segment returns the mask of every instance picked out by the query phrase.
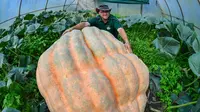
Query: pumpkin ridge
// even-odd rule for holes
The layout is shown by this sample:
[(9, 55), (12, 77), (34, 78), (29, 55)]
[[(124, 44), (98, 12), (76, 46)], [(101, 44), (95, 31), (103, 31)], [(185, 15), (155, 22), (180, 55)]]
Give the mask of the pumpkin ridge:
[[(103, 67), (106, 65), (102, 64), (101, 63), (100, 67), (102, 71), (108, 79), (111, 85), (113, 92), (114, 92), (117, 105), (120, 106), (120, 103), (118, 97), (119, 99), (119, 93), (116, 91), (118, 91), (117, 88), (114, 83), (113, 80), (117, 80), (112, 78), (114, 78), (114, 77), (110, 75), (112, 74), (108, 73), (110, 71), (105, 70), (107, 69)], [(111, 61), (112, 59), (114, 63), (115, 61), (116, 64), (116, 61), (114, 59), (114, 58), (111, 57), (111, 55), (109, 56), (105, 59), (109, 58)], [(118, 66), (117, 64), (115, 65)], [(116, 67), (118, 68), (120, 67)]]
[[(72, 56), (72, 61), (73, 59), (75, 63), (74, 63), (76, 67), (77, 71), (80, 71), (83, 69), (81, 68), (85, 66), (80, 66), (76, 63), (79, 61), (77, 59), (78, 55), (77, 57), (78, 54), (76, 52), (72, 52), (76, 50), (74, 50), (75, 46), (74, 44), (76, 43), (72, 42), (73, 40), (71, 39), (76, 38), (78, 37), (72, 37), (70, 40), (70, 44), (71, 42), (70, 47), (70, 53)], [(84, 74), (80, 72), (79, 72), (78, 73), (80, 77), (82, 79), (80, 80), (84, 83), (82, 84), (87, 83), (83, 80)], [(92, 96), (91, 98), (92, 95), (88, 95), (88, 99), (91, 99), (92, 99), (92, 100), (90, 100), (91, 104), (93, 105), (96, 103), (93, 101)], [(86, 89), (90, 89), (91, 88), (87, 88), (87, 86), (79, 85)], [(74, 33), (74, 31), (70, 32), (73, 33)], [(86, 49), (84, 48), (83, 48), (84, 50)], [(86, 54), (88, 57), (87, 53)], [(89, 92), (84, 92), (87, 93)], [(89, 70), (88, 68), (87, 70)], [(96, 109), (95, 107), (94, 109)]]
[[(66, 57), (72, 59), (72, 57), (68, 49), (63, 52), (59, 52), (57, 51), (62, 51), (63, 49), (63, 48), (67, 47), (67, 48), (69, 47), (69, 43), (70, 35), (65, 35), (67, 36), (63, 37), (59, 40), (58, 40), (56, 45), (54, 49), (53, 50), (52, 54), (53, 58), (52, 64), (54, 65), (55, 69), (57, 72), (55, 73), (59, 74), (55, 76), (60, 77), (62, 78), (57, 80), (61, 81), (60, 82), (61, 87), (64, 88), (70, 85), (67, 84), (69, 83), (65, 83), (67, 79), (73, 77), (72, 75), (77, 73), (76, 72), (66, 71), (65, 70), (67, 69), (61, 69), (60, 71), (59, 67), (60, 66), (61, 66), (60, 68), (66, 68), (70, 66), (70, 65), (65, 64), (64, 66), (65, 62), (63, 62), (61, 57), (66, 56), (68, 56)], [(64, 96), (60, 98), (63, 98), (64, 97), (66, 101), (67, 107), (65, 106), (67, 108), (66, 110), (70, 111), (75, 110), (73, 106), (70, 104), (73, 104), (73, 100), (70, 99), (70, 96), (65, 96), (65, 93), (66, 95), (68, 91), (67, 91), (64, 89), (62, 89), (64, 94)], [(73, 63), (72, 67), (73, 65), (74, 67), (71, 68), (75, 68), (75, 66)], [(62, 81), (60, 80), (65, 79)], [(75, 71), (77, 70), (75, 69), (74, 69)], [(62, 46), (60, 45), (63, 44)]]
[[(71, 56), (71, 58), (74, 63), (74, 67), (76, 72), (71, 74), (72, 76), (75, 75), (79, 76), (78, 78), (80, 79), (77, 79), (81, 81), (78, 83), (78, 85), (82, 92), (80, 93), (82, 94), (86, 93), (83, 91), (85, 90), (81, 88), (85, 87), (81, 84), (81, 82), (84, 83), (82, 76), (82, 73), (80, 72), (81, 68), (80, 70), (77, 59), (78, 55), (77, 57), (75, 50), (74, 52), (74, 48), (76, 43), (73, 43), (74, 40), (73, 39), (78, 37), (73, 37), (75, 32), (76, 31), (72, 31), (71, 33), (70, 31), (69, 41), (68, 50), (69, 48), (69, 53)], [(76, 98), (74, 97), (79, 97), (79, 95), (77, 95), (77, 92), (74, 96), (73, 98), (72, 96), (72, 102), (76, 101)], [(90, 97), (84, 95), (83, 99), (84, 97), (88, 97), (83, 100), (91, 99), (90, 98)], [(73, 88), (69, 86), (69, 91), (70, 93), (73, 89)], [(71, 106), (74, 107), (73, 105)], [(73, 104), (75, 103), (71, 103)], [(91, 102), (90, 104), (92, 104)], [(77, 109), (76, 111), (78, 111)]]
[[(123, 43), (117, 40), (113, 35), (106, 31), (102, 30), (101, 30), (106, 38), (112, 42), (116, 47), (119, 54), (122, 54), (127, 53), (126, 49), (124, 47)], [(112, 37), (112, 38), (111, 39), (111, 37)]]
[[(127, 81), (129, 93), (129, 101), (128, 99), (127, 103), (129, 102), (131, 102), (136, 98), (139, 88), (138, 89), (139, 84), (138, 86), (139, 80), (138, 82), (139, 76), (138, 78), (138, 73), (134, 71), (136, 70), (134, 65), (132, 63), (125, 55), (121, 54), (118, 55), (120, 56), (115, 55), (113, 56), (117, 62), (120, 67), (119, 67), (124, 75)], [(130, 70), (131, 73), (127, 74), (126, 71), (126, 66), (124, 69), (122, 65), (123, 62), (119, 62), (122, 60), (127, 64), (127, 68), (131, 67), (130, 66), (135, 70)], [(133, 84), (137, 84), (137, 86), (135, 88), (132, 88)], [(131, 81), (129, 80), (131, 77), (132, 79)], [(135, 91), (136, 94), (134, 94), (134, 91)], [(135, 89), (133, 90), (131, 89)]]
[(89, 27), (87, 27), (82, 30), (85, 40), (86, 44), (87, 43), (89, 49), (90, 47), (91, 51), (91, 53), (92, 51), (94, 55), (93, 55), (95, 58), (98, 57), (98, 61), (96, 62), (100, 61), (99, 59), (104, 57), (107, 52), (106, 48), (105, 47), (100, 40), (101, 39), (96, 38), (95, 39), (96, 35), (94, 35), (94, 28), (90, 29), (92, 30), (87, 30), (91, 28)]
[(57, 75), (58, 74), (54, 68), (53, 59), (54, 59), (53, 56), (54, 58), (53, 54), (56, 46), (54, 45), (51, 52), (49, 54), (49, 58), (48, 59), (50, 70), (52, 73), (52, 81), (54, 81), (55, 85), (56, 86), (60, 89), (58, 89), (61, 99), (61, 100), (65, 106), (64, 108), (65, 108), (66, 111), (67, 106), (68, 108), (67, 104), (67, 101), (64, 94), (62, 87), (58, 80)]
[[(121, 67), (121, 63), (120, 65), (119, 60), (116, 59), (118, 58), (113, 55), (109, 56), (112, 57), (114, 61), (115, 61), (117, 66), (118, 66), (119, 72), (120, 70), (124, 77), (125, 76), (124, 78), (126, 80), (124, 81), (127, 82), (127, 78), (124, 73), (124, 72)], [(125, 95), (127, 99), (128, 100), (124, 101), (124, 103), (121, 103), (120, 106), (125, 105), (128, 103), (130, 96), (130, 88), (128, 84), (126, 83), (125, 82), (125, 84), (127, 88), (126, 90), (128, 90), (126, 92), (128, 93)], [(114, 54), (120, 56), (122, 55), (119, 54)]]
[[(42, 82), (40, 78), (40, 73), (39, 75), (40, 69), (41, 68), (37, 69), (36, 73), (37, 71), (37, 84), (39, 88), (43, 88), (40, 90), (39, 90), (42, 95), (43, 96), (47, 96), (46, 100), (45, 98), (46, 102), (46, 104), (47, 102), (49, 106), (47, 107), (51, 108), (49, 109), (55, 111), (53, 107), (52, 109), (52, 104), (50, 102), (50, 98), (48, 97), (51, 97), (47, 95), (47, 90), (45, 89), (44, 88), (41, 84), (40, 82)], [(41, 92), (41, 90), (42, 90), (42, 91)]]
[[(85, 50), (88, 50), (87, 54), (90, 52), (94, 60), (97, 61), (98, 60), (95, 56), (94, 51), (93, 53), (92, 49), (88, 49), (90, 48), (88, 42), (86, 40), (84, 33), (83, 34), (83, 40), (85, 43), (85, 47), (89, 48)], [(100, 66), (97, 62), (95, 65), (95, 66), (100, 68)], [(112, 89), (113, 88), (108, 78), (109, 77), (107, 77), (104, 75), (108, 80), (110, 85), (111, 85)], [(105, 74), (103, 70), (101, 68), (100, 71), (104, 74)], [(117, 97), (114, 97), (114, 101), (117, 101), (116, 98)], [(118, 105), (116, 105), (118, 109), (119, 111), (119, 109)], [(104, 88), (105, 91), (106, 89), (106, 87), (102, 87)], [(97, 73), (95, 70), (94, 72), (97, 74)], [(113, 89), (111, 90), (113, 91)], [(100, 80), (100, 82), (101, 82), (101, 81)], [(115, 92), (113, 92), (113, 93), (114, 93)], [(109, 97), (110, 97), (110, 96), (109, 95)]]
[[(104, 30), (100, 30), (101, 33), (102, 33), (103, 36), (102, 36), (104, 39), (101, 40), (106, 42), (105, 44), (106, 46), (108, 44), (109, 47), (108, 48), (109, 48), (109, 52), (111, 52), (112, 54), (119, 53), (120, 54), (120, 50), (118, 48), (116, 44), (116, 42), (115, 42), (116, 40), (114, 40), (115, 38), (112, 34), (110, 36), (113, 36), (113, 38), (111, 39), (109, 36), (106, 35), (110, 32)], [(111, 45), (110, 44), (111, 44)], [(110, 45), (110, 46), (109, 45)], [(114, 52), (113, 52), (114, 51)]]
[[(55, 104), (55, 103), (51, 101), (57, 97), (58, 97), (60, 96), (57, 96), (55, 97), (55, 93), (53, 97), (53, 99), (52, 96), (51, 98), (48, 98), (50, 99), (46, 101), (48, 102), (46, 102), (51, 110), (51, 108), (54, 110), (56, 109), (56, 107), (54, 108), (50, 107), (50, 106)], [(57, 86), (52, 82), (54, 82), (51, 76), (53, 75), (50, 75), (45, 78), (49, 78), (50, 82), (49, 80), (50, 84), (49, 82), (48, 87), (49, 88), (52, 87), (50, 88), (54, 88)], [(42, 55), (39, 61), (41, 62), (43, 60), (44, 61), (45, 60), (44, 64), (45, 63), (47, 62), (45, 61), (49, 59), (41, 59), (43, 58), (47, 55), (50, 54), (50, 50), (47, 50), (47, 53)], [(51, 89), (48, 89), (46, 92), (46, 94), (49, 94), (46, 96), (50, 96), (50, 94), (51, 94), (49, 90)], [(49, 64), (46, 65), (42, 64), (40, 65), (43, 66), (47, 67), (45, 66), (49, 66)], [(50, 47), (52, 48), (56, 45), (55, 44)], [(39, 74), (42, 76), (45, 76), (43, 74), (47, 73), (45, 72), (46, 73), (41, 74), (43, 75)], [(49, 71), (47, 71), (48, 74)], [(40, 79), (42, 78), (39, 78), (40, 76), (38, 78)], [(58, 99), (62, 100), (60, 98)], [(46, 97), (45, 100), (47, 99)], [(59, 102), (62, 103), (64, 102)], [(45, 67), (41, 67), (43, 68)], [(43, 83), (42, 81), (41, 83)]]
[[(96, 83), (101, 83), (100, 79), (101, 80), (100, 78), (97, 78), (99, 74), (95, 69), (94, 71), (92, 71), (96, 77), (95, 79), (97, 80)], [(96, 100), (96, 98), (91, 98), (91, 97), (89, 98), (93, 100), (91, 100), (94, 105), (97, 103), (94, 103), (98, 100), (99, 103), (100, 99), (98, 99), (99, 95), (97, 94), (98, 96)], [(93, 92), (91, 87), (89, 88), (87, 88), (87, 86), (82, 87), (92, 92), (94, 94), (92, 95), (90, 93), (90, 96), (95, 96), (93, 95), (97, 93), (95, 93)], [(80, 74), (80, 76), (81, 78), (86, 80), (87, 81), (91, 81), (89, 80), (84, 78), (88, 77), (86, 76), (88, 75), (84, 76), (81, 72)], [(101, 96), (108, 97), (109, 100), (111, 100), (113, 99), (109, 99), (111, 98), (109, 96), (106, 92), (105, 95), (101, 94)], [(82, 69), (86, 70), (82, 67), (84, 66), (77, 66), (78, 70), (79, 68), (80, 73), (82, 70)], [(74, 53), (70, 53), (74, 56), (72, 57), (78, 57), (74, 55), (79, 55), (75, 52), (72, 52)], [(104, 85), (100, 84), (103, 86), (101, 86), (102, 90), (105, 90), (105, 85), (103, 84)], [(75, 37), (73, 38), (77, 38), (81, 40), (82, 40), (81, 36), (77, 36), (79, 37)], [(73, 49), (76, 47), (72, 46), (71, 49), (73, 51), (77, 51)], [(79, 61), (77, 59), (79, 58), (74, 58), (74, 59), (77, 63)], [(101, 108), (97, 107), (95, 109), (96, 111), (100, 111), (98, 110)], [(83, 81), (83, 85), (84, 84), (88, 82)], [(88, 57), (89, 52), (87, 52), (86, 54)], [(86, 51), (86, 49), (89, 49), (87, 48), (83, 49)], [(88, 74), (91, 74), (91, 72), (88, 72)], [(71, 42), (69, 43), (73, 43), (75, 42)], [(80, 46), (84, 46), (86, 45), (82, 45)], [(91, 66), (93, 65), (89, 65), (87, 66)], [(94, 58), (94, 56), (91, 57)], [(86, 71), (88, 70), (87, 68)], [(91, 64), (90, 62), (89, 64)], [(98, 65), (97, 63), (96, 65)], [(102, 73), (101, 75), (103, 75)]]
[[(142, 62), (136, 55), (132, 54), (126, 54), (125, 56), (131, 61), (136, 69), (136, 71), (139, 77), (138, 76), (139, 79), (139, 87), (138, 94), (142, 93), (148, 89), (148, 88), (149, 81), (147, 80), (146, 82), (145, 79), (149, 79), (149, 76), (145, 74), (149, 73), (148, 70), (147, 66), (143, 63)], [(138, 69), (142, 68), (141, 69), (143, 68), (144, 69), (141, 73), (140, 71), (142, 71)], [(141, 91), (141, 88), (145, 88), (143, 89)], [(141, 82), (143, 85), (140, 84)], [(143, 82), (140, 81), (143, 80)]]
[[(104, 35), (104, 31), (103, 33), (102, 30), (98, 30), (95, 26), (94, 29), (94, 34), (96, 35), (95, 38), (98, 38), (99, 42), (100, 40), (102, 44), (106, 49), (106, 54), (103, 55), (111, 55), (119, 52), (117, 50), (116, 48), (112, 42), (107, 39)], [(108, 45), (111, 44), (113, 45)]]

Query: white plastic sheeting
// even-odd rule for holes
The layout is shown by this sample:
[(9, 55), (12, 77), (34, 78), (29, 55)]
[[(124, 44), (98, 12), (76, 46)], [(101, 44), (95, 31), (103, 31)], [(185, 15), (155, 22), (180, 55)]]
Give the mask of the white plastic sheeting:
[[(200, 34), (200, 21), (199, 23), (200, 15), (200, 0), (149, 0), (149, 4), (126, 4), (112, 3), (102, 2), (100, 3), (99, 0), (22, 0), (22, 2), (20, 14), (23, 14), (42, 9), (44, 9), (47, 2), (47, 10), (62, 10), (64, 9), (69, 11), (72, 10), (82, 10), (89, 9), (91, 10), (96, 8), (98, 4), (108, 4), (112, 9), (112, 13), (118, 13), (118, 14), (126, 16), (131, 15), (141, 15), (145, 16), (148, 15), (158, 17), (164, 17), (170, 20), (177, 21), (181, 21), (184, 23), (194, 23), (196, 31), (196, 32)], [(8, 25), (3, 25), (2, 22), (3, 22), (17, 16), (19, 13), (20, 0), (0, 0), (0, 29), (4, 26), (10, 26)], [(11, 23), (14, 21), (12, 20), (8, 22), (6, 23)], [(66, 7), (63, 7), (65, 3)], [(33, 12), (36, 13), (40, 13), (38, 12)]]
[(78, 0), (77, 3), (78, 10), (83, 10), (81, 9), (85, 10), (83, 9), (87, 10), (90, 9), (88, 10), (93, 10), (96, 6), (95, 0)]

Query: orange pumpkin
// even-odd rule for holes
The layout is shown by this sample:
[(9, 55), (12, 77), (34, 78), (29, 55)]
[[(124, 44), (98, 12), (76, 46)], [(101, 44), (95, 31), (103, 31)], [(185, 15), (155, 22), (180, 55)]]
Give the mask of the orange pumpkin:
[(37, 82), (40, 92), (45, 99), (49, 108), (51, 112), (142, 112), (144, 111), (147, 99), (145, 93), (148, 87), (149, 83), (149, 74), (148, 69), (144, 63), (135, 55), (131, 53), (128, 53), (123, 44), (112, 36), (109, 32), (101, 30), (95, 27), (85, 27), (82, 31), (78, 30), (74, 30), (64, 35), (59, 39), (47, 50), (42, 54), (39, 60), (37, 70)]

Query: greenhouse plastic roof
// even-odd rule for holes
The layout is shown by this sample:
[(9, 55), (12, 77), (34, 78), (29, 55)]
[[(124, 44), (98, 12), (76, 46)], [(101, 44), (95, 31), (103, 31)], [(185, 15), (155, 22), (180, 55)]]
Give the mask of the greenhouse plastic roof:
[[(87, 9), (92, 10), (100, 4), (108, 4), (112, 9), (112, 13), (117, 13), (124, 16), (133, 15), (151, 16), (160, 17), (164, 17), (170, 20), (176, 21), (180, 21), (184, 23), (192, 23), (195, 25), (195, 29), (198, 34), (200, 34), (200, 21), (199, 23), (200, 15), (200, 0), (149, 0), (149, 4), (127, 4), (119, 3), (101, 2), (98, 0), (0, 0), (0, 28), (5, 28), (12, 24), (12, 23), (16, 17), (20, 15), (24, 15), (29, 13), (33, 13), (37, 14), (45, 10), (68, 10), (66, 11), (78, 10)], [(115, 1), (119, 1), (121, 0), (117, 0)]]

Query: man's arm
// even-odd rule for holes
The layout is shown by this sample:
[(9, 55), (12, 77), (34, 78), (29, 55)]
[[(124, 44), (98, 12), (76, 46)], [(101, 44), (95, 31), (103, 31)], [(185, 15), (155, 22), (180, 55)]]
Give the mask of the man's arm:
[(124, 29), (122, 28), (118, 28), (117, 30), (124, 41), (125, 43), (125, 47), (130, 51), (128, 52), (132, 52), (132, 50), (129, 42), (128, 39), (127, 35)]
[(68, 32), (70, 32), (75, 29), (81, 30), (82, 29), (85, 27), (90, 26), (90, 23), (88, 22), (82, 22), (64, 31), (62, 35), (63, 35)]

